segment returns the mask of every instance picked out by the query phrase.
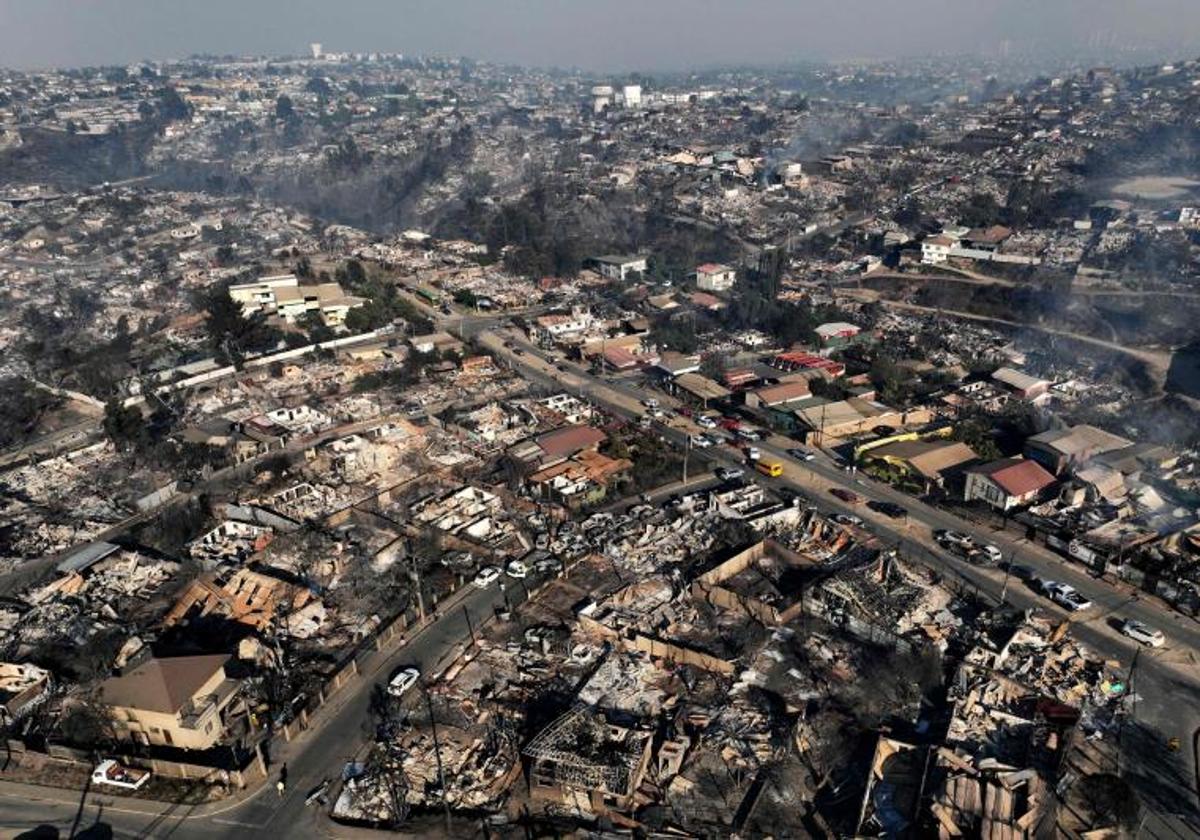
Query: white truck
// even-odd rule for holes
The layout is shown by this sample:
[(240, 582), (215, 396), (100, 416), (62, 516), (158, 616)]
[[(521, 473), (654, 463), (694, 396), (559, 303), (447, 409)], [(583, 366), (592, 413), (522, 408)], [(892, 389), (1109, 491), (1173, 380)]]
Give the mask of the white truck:
[(121, 764), (114, 759), (106, 759), (96, 766), (92, 774), (92, 783), (122, 788), (128, 790), (138, 790), (150, 779), (151, 772), (143, 769), (127, 767)]

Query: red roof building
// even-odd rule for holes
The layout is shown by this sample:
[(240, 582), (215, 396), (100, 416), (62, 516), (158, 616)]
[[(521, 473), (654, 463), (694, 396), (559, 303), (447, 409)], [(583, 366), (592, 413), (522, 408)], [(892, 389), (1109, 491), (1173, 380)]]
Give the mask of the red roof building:
[(791, 351), (777, 354), (771, 362), (773, 367), (789, 372), (801, 369), (812, 369), (825, 371), (831, 376), (839, 376), (844, 373), (845, 367), (842, 363), (817, 355), (803, 351)]
[(1056, 478), (1035, 461), (1021, 458), (1007, 458), (978, 466), (967, 470), (964, 496), (967, 501), (981, 500), (1001, 511), (1035, 502), (1044, 491), (1056, 483)]

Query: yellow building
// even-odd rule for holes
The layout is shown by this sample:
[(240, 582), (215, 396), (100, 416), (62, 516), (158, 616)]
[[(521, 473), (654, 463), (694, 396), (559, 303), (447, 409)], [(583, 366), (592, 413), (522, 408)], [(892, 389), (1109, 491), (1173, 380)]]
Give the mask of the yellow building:
[(108, 708), (118, 736), (142, 744), (168, 746), (198, 750), (207, 749), (219, 743), (225, 731), (226, 712), (239, 694), (240, 682), (226, 676), (224, 666), (231, 657), (227, 654), (151, 658), (123, 675), (106, 680), (100, 687), (100, 699)]

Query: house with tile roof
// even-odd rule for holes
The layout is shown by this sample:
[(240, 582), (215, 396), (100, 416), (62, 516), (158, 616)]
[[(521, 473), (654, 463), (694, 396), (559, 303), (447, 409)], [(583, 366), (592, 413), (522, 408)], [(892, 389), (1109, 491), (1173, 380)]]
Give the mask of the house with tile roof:
[(227, 677), (225, 666), (231, 657), (227, 654), (213, 654), (152, 658), (101, 684), (99, 698), (108, 710), (118, 737), (145, 745), (171, 746), (191, 750), (205, 750), (219, 743), (224, 734), (227, 713), (240, 695), (241, 681)]
[(1036, 461), (1022, 458), (1006, 458), (967, 469), (964, 496), (967, 501), (980, 500), (998, 509), (1005, 511), (1034, 502), (1049, 488), (1056, 484), (1057, 479)]

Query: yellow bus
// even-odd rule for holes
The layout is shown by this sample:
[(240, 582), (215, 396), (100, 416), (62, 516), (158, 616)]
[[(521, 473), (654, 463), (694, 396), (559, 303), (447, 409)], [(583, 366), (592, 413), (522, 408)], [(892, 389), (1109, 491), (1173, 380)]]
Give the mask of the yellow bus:
[(782, 475), (783, 469), (782, 464), (778, 462), (767, 461), (759, 460), (756, 465), (756, 469), (761, 473), (770, 477), (778, 477)]

